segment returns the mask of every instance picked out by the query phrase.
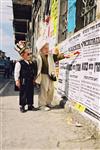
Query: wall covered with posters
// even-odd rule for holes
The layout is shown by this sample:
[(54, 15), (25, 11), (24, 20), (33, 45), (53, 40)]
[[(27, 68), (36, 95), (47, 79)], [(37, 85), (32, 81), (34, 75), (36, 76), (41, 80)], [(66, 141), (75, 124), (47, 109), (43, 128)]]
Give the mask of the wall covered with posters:
[[(83, 110), (95, 117), (95, 118), (100, 119), (100, 21), (96, 22), (95, 22), (89, 25), (85, 28), (76, 33), (68, 39), (67, 39), (60, 44), (60, 48), (61, 52), (68, 53), (70, 53), (71, 57), (72, 58), (61, 60), (60, 63), (60, 71), (58, 81), (57, 91), (58, 95), (65, 95), (70, 99), (71, 99), (80, 104), (80, 108), (81, 107), (83, 106)], [(77, 50), (81, 51), (80, 52), (80, 55), (76, 57), (72, 54)]]

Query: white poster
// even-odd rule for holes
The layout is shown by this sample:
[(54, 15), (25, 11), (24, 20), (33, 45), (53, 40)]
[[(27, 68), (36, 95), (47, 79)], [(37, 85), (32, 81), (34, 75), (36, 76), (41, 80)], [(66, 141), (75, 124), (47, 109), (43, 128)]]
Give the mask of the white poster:
[(72, 53), (76, 51), (80, 51), (80, 55), (78, 57), (77, 55), (73, 57), (71, 57), (72, 59), (68, 66), (69, 76), (69, 81), (67, 87), (68, 85), (68, 97), (69, 99), (73, 99), (77, 101), (80, 101), (80, 88), (81, 76), (82, 78), (81, 73), (81, 62), (82, 58), (81, 43), (82, 39), (81, 34), (81, 32), (76, 33), (73, 37), (72, 37), (67, 41), (69, 41), (68, 44), (69, 42), (68, 47), (68, 53)]
[(83, 30), (82, 31), (82, 44), (81, 42), (82, 48), (82, 78), (80, 87), (81, 96), (80, 98), (83, 104), (90, 108), (92, 110), (99, 114), (100, 114), (100, 22), (99, 22), (95, 24), (94, 24)]
[[(59, 74), (58, 79), (57, 92), (59, 97), (64, 96), (62, 95), (66, 95), (67, 90), (66, 89), (66, 82), (68, 81), (67, 78), (67, 68), (66, 70), (67, 63), (67, 59), (64, 59), (60, 61), (59, 66)], [(61, 53), (65, 53), (66, 55), (68, 48), (68, 41), (67, 40), (63, 41), (60, 45), (60, 51)]]
[[(65, 93), (68, 98), (80, 103), (84, 105), (88, 109), (92, 111), (94, 113), (99, 116), (100, 114), (100, 22), (95, 22), (97, 23), (93, 23), (88, 26), (75, 34), (69, 39), (65, 40), (61, 45), (61, 51), (65, 53), (73, 53), (73, 52), (78, 50), (80, 51), (80, 55), (78, 57), (72, 56), (69, 60), (67, 59), (62, 60), (60, 63), (63, 64), (63, 71), (61, 65), (60, 66), (60, 73), (58, 81), (59, 83), (59, 79), (62, 80), (64, 87), (58, 84), (58, 88), (59, 90), (63, 88), (63, 93)], [(65, 78), (61, 75), (65, 70)], [(67, 42), (67, 46), (66, 44)]]

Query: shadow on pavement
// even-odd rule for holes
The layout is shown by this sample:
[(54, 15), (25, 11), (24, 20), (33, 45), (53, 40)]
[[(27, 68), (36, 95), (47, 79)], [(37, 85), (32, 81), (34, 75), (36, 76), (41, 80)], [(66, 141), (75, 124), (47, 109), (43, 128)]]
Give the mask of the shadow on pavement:
[(51, 110), (58, 109), (63, 109), (60, 105), (56, 105), (52, 108), (51, 109)]

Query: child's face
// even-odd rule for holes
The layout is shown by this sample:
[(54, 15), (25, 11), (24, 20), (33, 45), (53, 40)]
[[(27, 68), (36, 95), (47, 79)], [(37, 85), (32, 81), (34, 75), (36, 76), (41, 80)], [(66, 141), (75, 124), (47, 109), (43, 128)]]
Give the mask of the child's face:
[(26, 49), (24, 52), (24, 54), (23, 52), (21, 56), (26, 60), (30, 60), (31, 56), (32, 53), (31, 53), (30, 49)]
[(49, 49), (49, 45), (47, 44), (45, 44), (43, 48), (42, 47), (41, 51), (44, 55), (48, 55)]

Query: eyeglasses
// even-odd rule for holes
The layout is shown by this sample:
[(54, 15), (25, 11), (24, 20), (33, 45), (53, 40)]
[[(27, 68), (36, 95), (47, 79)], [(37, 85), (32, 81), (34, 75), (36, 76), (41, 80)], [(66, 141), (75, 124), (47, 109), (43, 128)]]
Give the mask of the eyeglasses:
[(27, 53), (28, 56), (32, 54), (33, 53)]

